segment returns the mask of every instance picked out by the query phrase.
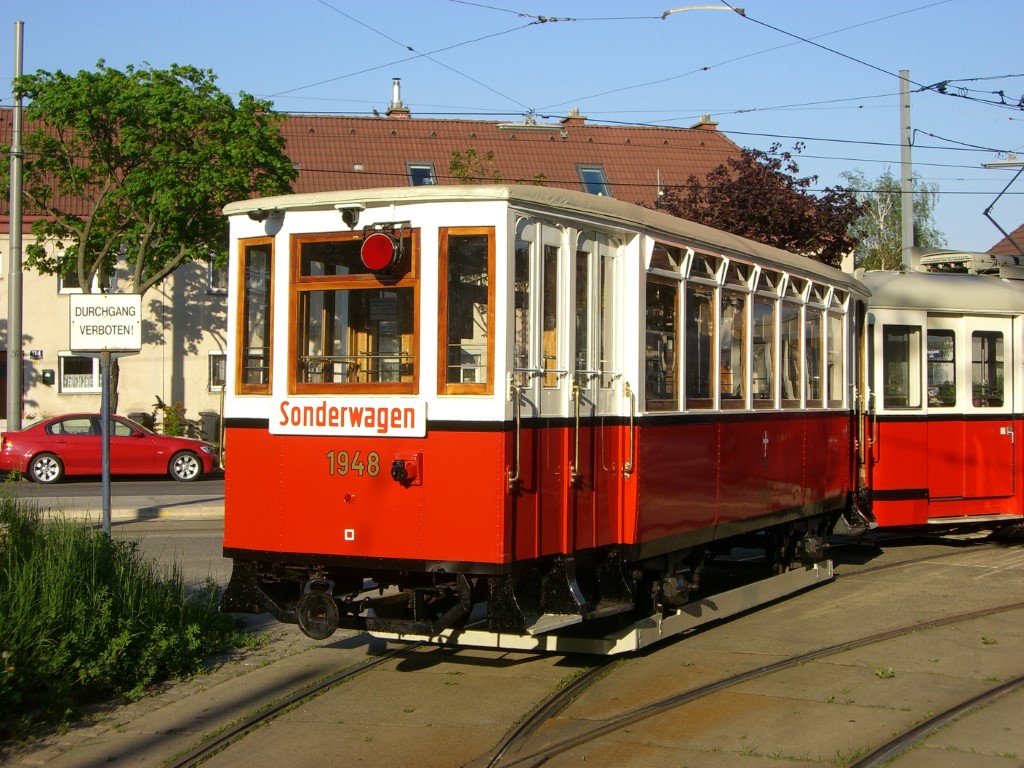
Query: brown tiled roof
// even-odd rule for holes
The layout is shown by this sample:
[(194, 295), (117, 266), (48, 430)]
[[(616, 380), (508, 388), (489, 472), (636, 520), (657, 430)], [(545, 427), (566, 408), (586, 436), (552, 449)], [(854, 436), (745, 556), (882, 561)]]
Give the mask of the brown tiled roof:
[(448, 175), (453, 153), (475, 149), (478, 159), (493, 153), (493, 162), (485, 165), (500, 172), (502, 181), (531, 183), (541, 173), (546, 185), (582, 190), (578, 165), (602, 166), (613, 198), (653, 206), (659, 186), (684, 184), (691, 174), (701, 176), (739, 153), (739, 147), (708, 124), (692, 129), (574, 124), (544, 124), (544, 128), (498, 127), (505, 124), (484, 121), (306, 116), (288, 116), (282, 127), (290, 157), (299, 165), (300, 173), (294, 192), (305, 192), (409, 185), (407, 163), (432, 164), (437, 183), (461, 183)]
[[(653, 207), (660, 187), (683, 184), (691, 174), (701, 176), (740, 152), (739, 147), (716, 130), (714, 123), (703, 122), (692, 129), (593, 125), (578, 116), (534, 128), (488, 121), (423, 119), (406, 117), (361, 117), (288, 115), (282, 123), (281, 131), (287, 142), (286, 151), (299, 168), (299, 176), (292, 186), (295, 193), (409, 185), (408, 164), (432, 164), (437, 184), (463, 183), (448, 173), (453, 153), (474, 149), (488, 171), (499, 171), (501, 181), (531, 183), (541, 175), (545, 185), (583, 190), (578, 168), (581, 164), (602, 167), (613, 198)], [(12, 110), (0, 108), (0, 144), (10, 145)], [(7, 199), (0, 201), (0, 230), (8, 232)], [(26, 224), (34, 217), (32, 211), (24, 210)], [(493, 152), (493, 162), (483, 160)]]
[(988, 252), (999, 255), (1008, 255), (1016, 257), (1021, 256), (1021, 250), (1014, 246), (1015, 241), (1020, 249), (1024, 249), (1024, 223), (1016, 229), (1010, 233), (1009, 238), (1005, 237), (993, 246)]

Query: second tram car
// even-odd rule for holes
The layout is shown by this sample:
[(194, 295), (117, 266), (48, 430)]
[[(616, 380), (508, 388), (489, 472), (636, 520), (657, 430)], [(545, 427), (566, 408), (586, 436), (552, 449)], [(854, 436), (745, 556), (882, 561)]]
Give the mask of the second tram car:
[(999, 265), (992, 255), (914, 249), (911, 270), (865, 273), (862, 280), (871, 290), (868, 346), (870, 402), (866, 432), (867, 476), (873, 516), (880, 527), (909, 526), (939, 530), (1017, 525), (1024, 519), (1022, 412), (1024, 399), (1024, 268), (1011, 264)]
[(229, 204), (232, 256), (225, 422), (227, 459), (224, 552), (235, 564), (223, 606), (234, 611), (268, 611), (321, 639), (342, 625), (398, 637), (465, 643), (472, 624), (501, 647), (555, 648), (550, 637), (673, 616), (697, 594), (706, 559), (741, 544), (758, 546), (774, 574), (807, 573), (801, 587), (819, 581), (824, 536), (844, 513), (850, 515), (858, 481), (853, 396), (867, 292), (853, 276), (789, 253), (613, 199), (539, 186), (438, 186), (292, 195)]

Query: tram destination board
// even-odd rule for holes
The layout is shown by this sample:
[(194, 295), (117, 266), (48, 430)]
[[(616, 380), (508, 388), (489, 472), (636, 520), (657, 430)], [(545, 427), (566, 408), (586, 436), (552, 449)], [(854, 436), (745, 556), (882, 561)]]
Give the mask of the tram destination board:
[(70, 349), (75, 352), (130, 351), (138, 352), (141, 348), (141, 294), (74, 294), (70, 297)]

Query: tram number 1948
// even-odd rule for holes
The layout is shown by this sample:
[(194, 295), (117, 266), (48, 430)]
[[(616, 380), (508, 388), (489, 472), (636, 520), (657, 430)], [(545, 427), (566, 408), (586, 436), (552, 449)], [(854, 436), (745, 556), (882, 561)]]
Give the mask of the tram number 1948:
[(348, 451), (332, 451), (327, 452), (326, 456), (328, 463), (329, 476), (345, 476), (351, 473), (355, 473), (361, 477), (365, 474), (375, 478), (380, 473), (380, 456), (375, 452), (369, 452), (364, 459), (361, 451), (356, 451), (350, 455)]

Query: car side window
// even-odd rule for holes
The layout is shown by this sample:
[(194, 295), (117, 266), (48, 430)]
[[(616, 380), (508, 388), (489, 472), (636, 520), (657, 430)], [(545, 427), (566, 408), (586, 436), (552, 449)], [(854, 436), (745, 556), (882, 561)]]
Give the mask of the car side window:
[(85, 417), (75, 417), (62, 420), (53, 424), (50, 429), (51, 434), (66, 435), (90, 435), (94, 434), (91, 418)]
[(110, 435), (117, 437), (131, 437), (135, 432), (135, 428), (124, 422), (117, 420), (110, 420)]

